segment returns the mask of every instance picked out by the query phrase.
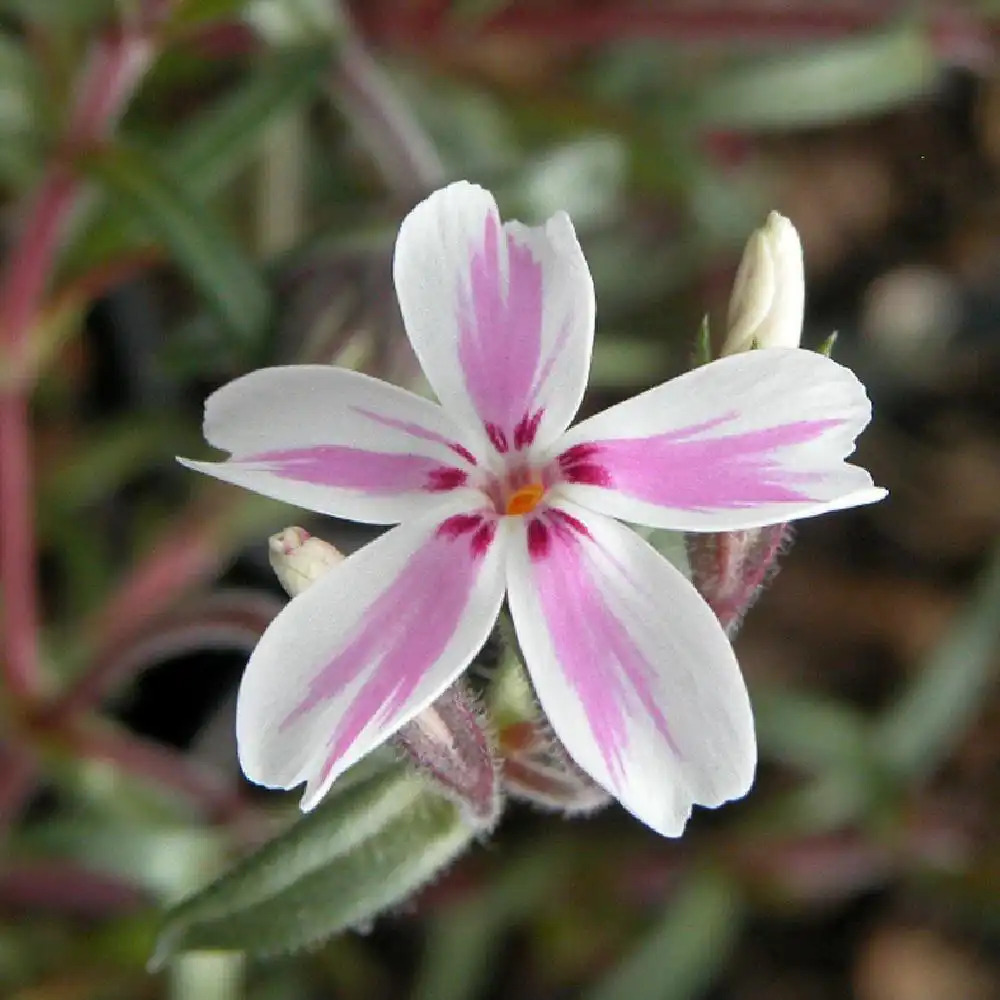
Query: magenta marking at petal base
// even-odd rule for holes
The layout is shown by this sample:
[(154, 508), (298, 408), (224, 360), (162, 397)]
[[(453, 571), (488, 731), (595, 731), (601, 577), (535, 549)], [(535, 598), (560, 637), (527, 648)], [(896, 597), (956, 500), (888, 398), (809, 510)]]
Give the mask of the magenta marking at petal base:
[(516, 450), (521, 450), (530, 446), (534, 440), (545, 410), (541, 407), (532, 414), (525, 414), (517, 424), (514, 430), (514, 446)]
[(547, 512), (549, 517), (570, 528), (578, 534), (588, 539), (592, 538), (591, 533), (587, 526), (579, 519), (560, 508), (552, 507)]
[(487, 553), (496, 533), (497, 527), (497, 523), (494, 519), (484, 522), (476, 531), (471, 540), (471, 550), (474, 557), (479, 558), (483, 557)]
[(462, 469), (442, 467), (431, 471), (424, 488), (431, 492), (443, 492), (453, 490), (463, 486), (467, 483), (468, 474)]
[(448, 447), (474, 467), (478, 465), (476, 458), (470, 451), (460, 444), (454, 443), (450, 443)]
[(501, 427), (493, 423), (486, 423), (484, 427), (486, 434), (494, 448), (501, 454), (506, 454), (509, 449), (509, 444), (505, 433)]
[(532, 517), (528, 522), (526, 530), (527, 547), (530, 558), (535, 562), (542, 561), (548, 556), (551, 542), (549, 528), (541, 517)]
[(562, 479), (567, 482), (606, 487), (610, 487), (614, 484), (610, 472), (596, 460), (602, 452), (600, 446), (594, 442), (571, 447), (557, 457), (557, 461)]
[(458, 514), (448, 518), (438, 526), (436, 533), (439, 537), (455, 539), (465, 534), (475, 532), (485, 520), (480, 514)]

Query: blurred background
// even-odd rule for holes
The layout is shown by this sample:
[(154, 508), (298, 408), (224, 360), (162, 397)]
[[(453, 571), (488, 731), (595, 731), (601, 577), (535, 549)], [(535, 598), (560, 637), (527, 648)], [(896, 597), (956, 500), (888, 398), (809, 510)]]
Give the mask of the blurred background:
[[(0, 648), (0, 997), (24, 1000), (123, 998), (421, 1000), (986, 1000), (1000, 997), (1000, 394), (1000, 3), (876, 0), (355, 0), (0, 0), (0, 535), (4, 617)], [(250, 788), (239, 775), (232, 730), (235, 689), (249, 649), (284, 600), (265, 557), (268, 533), (297, 522), (350, 551), (370, 536), (185, 473), (172, 456), (201, 454), (201, 402), (220, 383), (259, 365), (308, 360), (341, 364), (414, 386), (419, 372), (401, 329), (390, 278), (391, 247), (401, 216), (429, 190), (462, 176), (495, 190), (505, 215), (536, 223), (561, 207), (573, 216), (597, 284), (598, 333), (588, 413), (687, 368), (704, 313), (720, 339), (731, 280), (745, 239), (773, 207), (790, 216), (803, 237), (809, 281), (805, 347), (839, 333), (835, 354), (868, 384), (877, 413), (857, 458), (891, 494), (884, 504), (799, 524), (793, 546), (735, 642), (756, 708), (762, 759), (757, 785), (746, 801), (694, 816), (683, 840), (662, 840), (616, 808), (574, 820), (510, 804), (499, 826), (406, 906), (321, 947), (264, 962), (216, 952), (182, 957), (154, 976), (145, 971), (163, 909), (290, 822), (295, 802)]]

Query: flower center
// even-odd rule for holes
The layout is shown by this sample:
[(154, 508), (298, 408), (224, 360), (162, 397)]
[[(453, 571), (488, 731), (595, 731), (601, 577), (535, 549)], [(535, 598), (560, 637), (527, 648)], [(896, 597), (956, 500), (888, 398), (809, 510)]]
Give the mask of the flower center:
[(539, 483), (530, 483), (511, 493), (506, 502), (505, 511), (506, 515), (522, 515), (532, 512), (541, 500), (545, 492), (545, 487)]

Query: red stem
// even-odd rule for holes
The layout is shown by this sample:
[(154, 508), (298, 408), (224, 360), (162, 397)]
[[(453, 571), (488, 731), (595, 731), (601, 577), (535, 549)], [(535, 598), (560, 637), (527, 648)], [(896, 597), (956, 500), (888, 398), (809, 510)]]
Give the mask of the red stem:
[[(891, 0), (867, 0), (820, 5), (813, 0), (799, 0), (778, 5), (743, 0), (679, 3), (580, 3), (569, 0), (561, 6), (513, 2), (491, 17), (470, 23), (449, 21), (424, 7), (387, 0), (355, 0), (353, 7), (358, 23), (372, 41), (415, 50), (437, 45), (458, 46), (474, 37), (521, 37), (567, 48), (588, 47), (631, 38), (656, 38), (689, 44), (771, 43), (833, 39), (879, 27), (907, 13), (913, 4)], [(996, 27), (986, 20), (943, 4), (930, 7), (935, 33), (950, 42), (958, 21), (970, 32), (978, 25), (985, 36), (998, 33)]]
[[(10, 693), (17, 700), (35, 700), (42, 693), (38, 664), (38, 608), (27, 359), (31, 330), (38, 314), (59, 246), (69, 224), (81, 185), (64, 158), (57, 154), (47, 169), (26, 215), (20, 237), (8, 254), (8, 262), (0, 278), (0, 351), (8, 377), (0, 385), (0, 564), (3, 598), (0, 630), (3, 640), (1, 667)], [(134, 26), (116, 28), (93, 44), (75, 92), (79, 95), (64, 134), (64, 152), (99, 142), (112, 130), (148, 64), (153, 52), (149, 33), (167, 12), (167, 0), (148, 0)]]
[(148, 896), (134, 885), (112, 875), (91, 871), (73, 863), (55, 859), (20, 861), (6, 868), (0, 868), (0, 903), (6, 908), (45, 910), (87, 917), (106, 917), (113, 914), (135, 911), (148, 902)]

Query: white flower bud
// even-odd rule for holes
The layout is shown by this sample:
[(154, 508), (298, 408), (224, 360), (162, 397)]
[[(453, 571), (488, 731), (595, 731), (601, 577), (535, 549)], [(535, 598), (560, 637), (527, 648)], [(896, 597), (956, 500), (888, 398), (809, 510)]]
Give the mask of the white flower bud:
[(297, 596), (329, 570), (346, 557), (333, 545), (309, 534), (306, 530), (300, 527), (289, 527), (271, 536), (268, 541), (270, 563), (282, 585), (291, 597)]
[(722, 348), (722, 356), (756, 348), (799, 346), (803, 321), (805, 292), (802, 248), (797, 231), (788, 219), (772, 210), (763, 227), (755, 231), (748, 242), (735, 278), (728, 312), (728, 333)]

